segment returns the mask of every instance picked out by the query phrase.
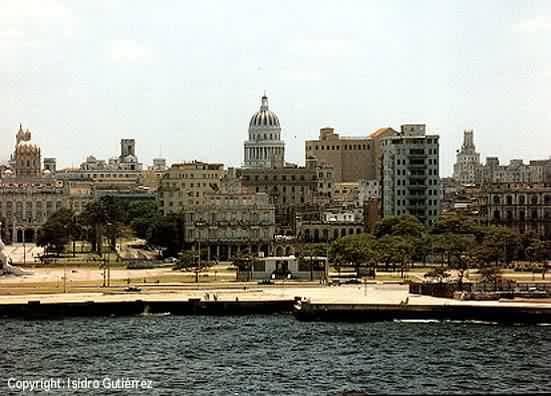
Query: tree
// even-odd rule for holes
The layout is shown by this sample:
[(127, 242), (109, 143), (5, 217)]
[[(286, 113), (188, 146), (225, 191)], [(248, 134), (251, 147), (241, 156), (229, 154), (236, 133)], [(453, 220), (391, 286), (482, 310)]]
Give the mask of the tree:
[(377, 241), (375, 245), (374, 251), (377, 261), (383, 262), (385, 264), (385, 268), (387, 271), (390, 264), (394, 272), (396, 265), (399, 265), (402, 278), (412, 260), (415, 249), (414, 243), (413, 243), (411, 238), (393, 235), (387, 235)]
[(377, 223), (375, 230), (375, 234), (378, 239), (384, 238), (386, 236), (395, 236), (403, 238), (402, 242), (407, 241), (408, 246), (411, 250), (409, 253), (411, 263), (413, 263), (415, 257), (424, 261), (429, 251), (430, 245), (428, 244), (429, 238), (426, 227), (415, 217), (411, 215), (402, 215), (400, 216), (388, 217)]
[(472, 219), (468, 218), (461, 214), (452, 213), (442, 217), (439, 220), (432, 228), (431, 233), (434, 234), (473, 234), (474, 232), (475, 223)]
[(65, 246), (69, 241), (71, 237), (72, 225), (75, 216), (73, 210), (62, 208), (52, 214), (42, 226), (39, 233), (37, 241), (38, 246), (42, 246), (46, 248), (46, 251), (52, 251), (59, 255), (64, 251)]
[[(525, 250), (525, 256), (529, 259), (530, 267), (533, 272), (533, 264), (542, 263), (542, 267), (546, 267), (544, 263), (546, 250), (546, 242), (534, 238), (529, 241), (527, 246)], [(542, 279), (546, 278), (545, 277), (545, 270), (542, 270)]]
[(147, 239), (148, 231), (156, 224), (157, 220), (160, 216), (159, 209), (159, 203), (155, 200), (148, 200), (146, 201), (133, 201), (128, 204), (127, 213), (128, 223), (132, 228), (136, 234), (136, 236), (143, 239)]
[(459, 290), (463, 290), (463, 281), (465, 273), (475, 261), (475, 259), (472, 254), (475, 244), (474, 236), (470, 235), (456, 234), (450, 234), (448, 236), (453, 243), (451, 251), (451, 262), (448, 262), (448, 269), (457, 271), (458, 281), (458, 286)]
[(376, 224), (375, 229), (375, 235), (378, 239), (388, 235), (395, 236), (408, 236), (416, 238), (421, 238), (426, 230), (424, 225), (415, 217), (411, 215), (402, 215), (400, 216), (393, 216), (384, 218), (384, 219)]
[(496, 267), (510, 263), (517, 255), (520, 244), (520, 238), (510, 229), (505, 227), (489, 226), (479, 226), (475, 233), (475, 238), (477, 245), (475, 249), (478, 260), (487, 264), (494, 262)]
[(178, 214), (168, 214), (170, 215), (160, 217), (152, 225), (147, 232), (146, 238), (149, 244), (165, 247), (166, 249), (165, 255), (170, 256), (177, 256), (179, 252), (183, 249), (184, 225), (182, 215)]
[(346, 236), (338, 239), (333, 242), (330, 247), (330, 254), (334, 262), (338, 263), (339, 266), (344, 263), (344, 264), (353, 265), (358, 276), (360, 273), (360, 266), (364, 265), (375, 256), (373, 252), (375, 241), (373, 235), (364, 233)]
[(120, 200), (110, 196), (104, 196), (98, 200), (90, 203), (87, 205), (81, 217), (85, 224), (94, 230), (91, 236), (92, 249), (101, 255), (103, 248), (102, 243), (104, 235), (108, 237), (112, 249), (114, 249), (116, 244), (116, 239), (119, 235), (123, 225), (126, 221), (126, 213)]

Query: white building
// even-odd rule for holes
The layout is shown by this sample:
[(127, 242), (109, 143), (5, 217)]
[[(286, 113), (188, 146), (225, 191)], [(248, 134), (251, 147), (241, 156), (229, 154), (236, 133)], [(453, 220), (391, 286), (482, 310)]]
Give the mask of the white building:
[(476, 184), (481, 165), (480, 162), (480, 153), (476, 152), (476, 148), (474, 143), (473, 130), (464, 130), (464, 140), (460, 150), (457, 151), (456, 162), (454, 165), (453, 177), (459, 184)]
[(312, 280), (327, 279), (327, 257), (308, 256), (298, 257), (292, 256), (270, 257), (258, 257), (253, 264), (250, 271), (239, 271), (239, 280), (243, 281), (254, 280), (270, 280), (285, 279)]
[(284, 156), (285, 144), (281, 139), (281, 129), (279, 120), (276, 114), (269, 110), (268, 99), (265, 94), (261, 100), (261, 106), (259, 111), (252, 115), (249, 125), (248, 139), (244, 144), (244, 168), (270, 168), (277, 167), (279, 168), (284, 166)]

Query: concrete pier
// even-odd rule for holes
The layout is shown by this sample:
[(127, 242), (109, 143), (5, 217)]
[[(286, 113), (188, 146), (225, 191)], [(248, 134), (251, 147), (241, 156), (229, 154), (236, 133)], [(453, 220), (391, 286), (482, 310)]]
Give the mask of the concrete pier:
[(294, 314), (297, 319), (305, 321), (334, 321), (367, 322), (389, 320), (447, 320), (470, 321), (481, 321), (505, 323), (551, 323), (551, 307), (535, 304), (529, 305), (503, 305), (498, 303), (483, 305), (452, 304), (436, 305), (376, 304), (320, 304), (304, 302), (295, 308)]
[(45, 319), (52, 319), (72, 317), (102, 317), (166, 314), (177, 315), (265, 315), (279, 313), (291, 313), (293, 308), (294, 300), (256, 301), (202, 301), (194, 299), (186, 301), (143, 301), (145, 300), (97, 302), (92, 301), (80, 302), (42, 303), (38, 300), (31, 300), (26, 304), (0, 304), (0, 318)]

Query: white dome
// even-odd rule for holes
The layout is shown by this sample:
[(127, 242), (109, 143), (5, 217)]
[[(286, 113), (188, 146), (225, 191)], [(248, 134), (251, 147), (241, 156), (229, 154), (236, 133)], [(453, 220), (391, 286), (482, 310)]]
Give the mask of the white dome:
[(264, 128), (267, 127), (280, 128), (280, 123), (277, 115), (273, 112), (269, 110), (268, 99), (265, 94), (262, 98), (262, 103), (259, 111), (254, 114), (251, 118), (249, 125), (249, 127), (260, 127)]

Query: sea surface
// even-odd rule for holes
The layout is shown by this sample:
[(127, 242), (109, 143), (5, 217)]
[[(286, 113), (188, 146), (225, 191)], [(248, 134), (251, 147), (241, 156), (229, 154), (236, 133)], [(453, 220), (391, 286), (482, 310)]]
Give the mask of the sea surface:
[[(551, 391), (551, 326), (508, 326), (489, 323), (441, 322), (407, 322), (346, 323), (300, 322), (287, 315), (227, 317), (166, 315), (116, 318), (78, 318), (62, 320), (29, 321), (4, 319), (0, 321), (0, 365), (0, 395), (19, 394), (24, 381), (59, 381), (49, 394), (95, 394), (200, 395), (334, 395), (349, 391), (365, 392), (370, 394), (451, 393), (530, 393)], [(140, 385), (120, 384), (123, 379), (142, 381)]]

